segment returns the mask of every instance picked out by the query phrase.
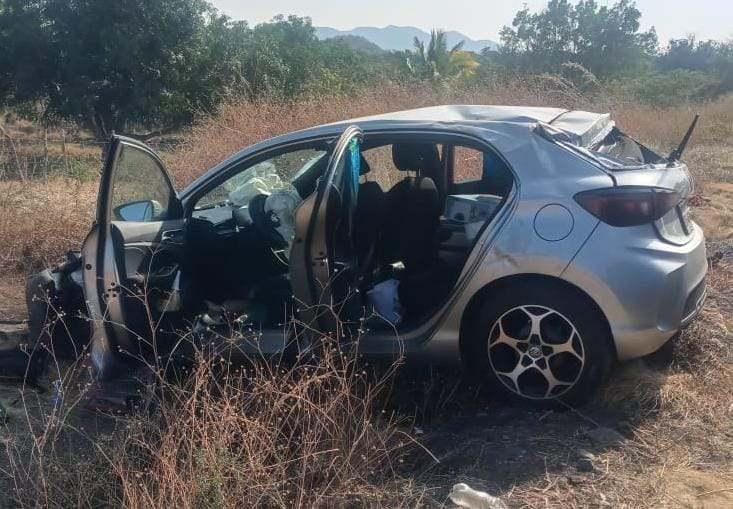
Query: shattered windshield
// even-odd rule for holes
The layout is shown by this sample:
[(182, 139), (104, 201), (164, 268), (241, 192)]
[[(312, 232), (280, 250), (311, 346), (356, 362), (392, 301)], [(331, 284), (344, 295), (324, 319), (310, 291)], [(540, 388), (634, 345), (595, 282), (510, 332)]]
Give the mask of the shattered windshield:
[(265, 161), (253, 167), (248, 171), (228, 181), (228, 189), (231, 189), (227, 196), (228, 203), (237, 207), (247, 206), (252, 198), (260, 194), (269, 195), (276, 191), (285, 190), (297, 192), (291, 183), (283, 181), (278, 172), (277, 166), (270, 161)]
[(666, 159), (624, 133), (617, 128), (613, 128), (602, 140), (588, 147), (584, 146), (574, 139), (567, 133), (545, 124), (539, 124), (535, 131), (539, 135), (549, 140), (585, 156), (605, 168), (612, 171), (620, 171), (646, 168), (666, 163)]
[(259, 194), (269, 195), (278, 190), (286, 190), (298, 194), (292, 182), (309, 170), (327, 154), (326, 150), (304, 149), (279, 155), (258, 163), (233, 176), (209, 192), (196, 203), (195, 210), (204, 210), (209, 208), (226, 206), (235, 207), (247, 206), (252, 198)]
[(626, 169), (641, 168), (664, 163), (663, 158), (629, 136), (614, 128), (603, 140), (589, 149), (589, 152), (605, 166), (611, 169)]
[[(250, 206), (256, 198), (264, 197), (264, 204), (262, 212), (268, 216), (273, 228), (282, 238), (284, 245), (284, 257), (288, 257), (295, 231), (294, 216), (295, 211), (303, 199), (294, 183), (317, 165), (327, 154), (326, 150), (302, 149), (275, 156), (250, 166), (223, 182), (203, 196), (194, 207), (193, 217), (211, 222), (216, 225), (236, 220), (239, 227), (246, 223), (253, 224)], [(234, 216), (235, 209), (239, 215), (235, 220)]]

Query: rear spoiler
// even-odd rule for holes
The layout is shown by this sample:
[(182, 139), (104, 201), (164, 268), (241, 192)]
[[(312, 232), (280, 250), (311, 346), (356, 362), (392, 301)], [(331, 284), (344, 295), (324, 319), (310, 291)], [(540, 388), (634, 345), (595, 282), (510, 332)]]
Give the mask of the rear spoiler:
[(689, 142), (698, 122), (700, 115), (696, 114), (690, 126), (684, 136), (680, 144), (676, 149), (672, 151), (668, 158), (668, 167), (674, 166), (674, 163), (680, 160)]

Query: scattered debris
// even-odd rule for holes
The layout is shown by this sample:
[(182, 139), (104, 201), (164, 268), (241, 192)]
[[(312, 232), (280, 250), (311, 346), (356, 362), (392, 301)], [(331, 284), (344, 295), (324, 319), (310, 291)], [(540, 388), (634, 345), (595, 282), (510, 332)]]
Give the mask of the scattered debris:
[(28, 356), (28, 329), (26, 323), (0, 322), (0, 382), (25, 380), (32, 387), (37, 387), (37, 379), (43, 367), (41, 355)]
[(19, 345), (27, 340), (28, 336), (28, 329), (26, 324), (20, 323), (0, 323), (0, 351), (14, 350), (18, 348)]
[(63, 386), (63, 381), (59, 379), (53, 382), (52, 386), (53, 392), (52, 399), (52, 403), (54, 411), (60, 411), (63, 404), (64, 393)]
[(500, 499), (485, 492), (479, 491), (473, 489), (465, 483), (459, 483), (454, 485), (449, 495), (449, 497), (453, 503), (460, 507), (468, 509), (507, 509), (506, 504)]
[(607, 427), (600, 426), (594, 429), (589, 430), (585, 433), (589, 438), (599, 446), (606, 447), (626, 441), (625, 438), (622, 434), (615, 430)]
[(579, 457), (588, 459), (592, 461), (594, 461), (597, 459), (596, 455), (584, 449), (578, 449), (578, 455)]
[(579, 458), (576, 464), (576, 467), (579, 472), (593, 472), (595, 469), (594, 460), (596, 460), (596, 456), (588, 451), (579, 448), (578, 453)]

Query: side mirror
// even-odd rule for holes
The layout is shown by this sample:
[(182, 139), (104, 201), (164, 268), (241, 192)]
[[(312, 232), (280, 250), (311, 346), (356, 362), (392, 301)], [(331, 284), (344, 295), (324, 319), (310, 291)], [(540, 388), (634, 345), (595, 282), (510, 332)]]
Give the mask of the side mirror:
[(162, 210), (161, 204), (153, 200), (144, 200), (140, 201), (130, 202), (116, 207), (113, 211), (115, 220), (130, 222), (148, 222), (153, 220), (159, 215)]

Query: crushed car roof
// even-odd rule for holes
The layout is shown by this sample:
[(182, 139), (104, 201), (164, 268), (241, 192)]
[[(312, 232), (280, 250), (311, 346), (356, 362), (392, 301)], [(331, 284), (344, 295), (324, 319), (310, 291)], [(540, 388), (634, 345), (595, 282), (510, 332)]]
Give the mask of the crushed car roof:
[(180, 193), (183, 198), (200, 184), (216, 175), (220, 170), (237, 162), (251, 154), (267, 148), (313, 137), (336, 136), (347, 126), (356, 124), (364, 130), (373, 131), (396, 129), (445, 128), (450, 125), (454, 130), (478, 129), (482, 138), (490, 142), (515, 166), (520, 167), (533, 157), (538, 148), (532, 141), (533, 137), (521, 135), (531, 132), (539, 125), (549, 126), (578, 146), (589, 147), (607, 135), (615, 125), (608, 114), (544, 107), (466, 105), (444, 105), (396, 112), (341, 121), (291, 132), (259, 142), (244, 149), (209, 170), (191, 183)]
[(544, 107), (477, 105), (445, 105), (400, 111), (337, 122), (331, 125), (341, 125), (355, 123), (388, 122), (392, 121), (416, 123), (424, 122), (477, 123), (498, 123), (521, 124), (533, 126), (539, 123), (547, 124), (567, 134), (574, 143), (587, 147), (606, 136), (614, 126), (609, 114), (602, 114), (584, 111)]

